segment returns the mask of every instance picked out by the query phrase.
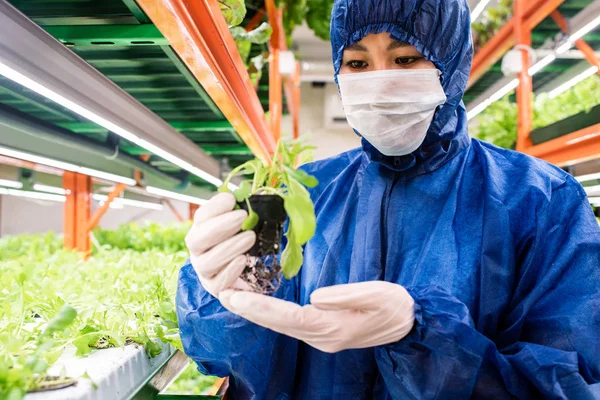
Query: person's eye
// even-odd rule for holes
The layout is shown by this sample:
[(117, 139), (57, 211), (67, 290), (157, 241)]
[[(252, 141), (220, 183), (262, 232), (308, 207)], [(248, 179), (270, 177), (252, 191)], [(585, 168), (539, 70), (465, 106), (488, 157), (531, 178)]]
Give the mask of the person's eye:
[(420, 60), (422, 58), (414, 57), (398, 57), (400, 58), (396, 58), (395, 62), (397, 65), (406, 66), (410, 65)]
[(346, 63), (346, 67), (347, 66), (352, 69), (357, 70), (365, 69), (368, 65), (366, 62), (358, 60), (351, 60)]

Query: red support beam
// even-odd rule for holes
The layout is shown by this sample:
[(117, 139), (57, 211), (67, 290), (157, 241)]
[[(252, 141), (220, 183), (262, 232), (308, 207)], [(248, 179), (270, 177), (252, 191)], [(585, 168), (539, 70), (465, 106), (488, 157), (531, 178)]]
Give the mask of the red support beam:
[(532, 45), (531, 30), (525, 17), (525, 0), (515, 0), (514, 7), (514, 31), (517, 45), (526, 47), (521, 49), (522, 65), (522, 71), (518, 74), (519, 84), (517, 91), (518, 121), (518, 134), (516, 147), (517, 151), (522, 151), (531, 146), (530, 134), (533, 126), (533, 106), (532, 102), (533, 86), (532, 77), (529, 73), (530, 63), (530, 57), (528, 49)]
[(115, 187), (113, 191), (109, 194), (107, 199), (102, 206), (97, 209), (91, 217), (88, 223), (87, 228), (88, 232), (92, 231), (98, 224), (100, 220), (105, 214), (108, 210), (113, 200), (121, 195), (125, 189), (126, 185), (119, 182)]
[(249, 32), (257, 28), (258, 26), (261, 22), (265, 15), (265, 10), (263, 9), (259, 9), (253, 17), (248, 23), (245, 28), (246, 31)]
[[(598, 73), (600, 76), (600, 58), (597, 57), (595, 52), (593, 48), (583, 39), (579, 39), (573, 43), (577, 49), (582, 52), (587, 61), (593, 66), (599, 67)], [(569, 28), (567, 20), (564, 17), (558, 10), (554, 10), (551, 15), (553, 19), (565, 34), (569, 34)]]
[(529, 148), (524, 152), (532, 156), (540, 158), (559, 166), (566, 166), (593, 159), (600, 158), (600, 123), (576, 132), (575, 132)]
[(248, 146), (257, 157), (267, 163), (275, 149), (276, 143), (267, 125), (261, 104), (221, 11), (218, 0), (136, 0), (141, 7), (168, 40), (173, 48)]
[[(516, 42), (516, 35), (515, 33), (517, 17), (513, 16), (479, 52), (475, 55), (469, 81), (467, 87), (469, 88), (487, 72), (495, 63), (499, 61), (502, 57)], [(525, 21), (524, 25), (529, 31), (538, 25), (563, 3), (566, 0), (527, 0), (525, 5), (524, 14)]]
[(76, 174), (76, 227), (77, 231), (76, 244), (77, 250), (89, 257), (91, 248), (88, 227), (91, 211), (91, 203), (92, 181), (90, 176), (80, 174)]

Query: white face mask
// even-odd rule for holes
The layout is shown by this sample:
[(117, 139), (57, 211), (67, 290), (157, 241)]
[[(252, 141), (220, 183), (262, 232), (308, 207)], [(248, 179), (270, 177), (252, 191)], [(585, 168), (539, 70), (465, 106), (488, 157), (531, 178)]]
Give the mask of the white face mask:
[(339, 75), (338, 80), (344, 109), (350, 125), (383, 154), (389, 156), (398, 156), (407, 155), (417, 150), (424, 141), (437, 107), (445, 103), (447, 99), (440, 81), (441, 72), (435, 68), (425, 70), (387, 70)]

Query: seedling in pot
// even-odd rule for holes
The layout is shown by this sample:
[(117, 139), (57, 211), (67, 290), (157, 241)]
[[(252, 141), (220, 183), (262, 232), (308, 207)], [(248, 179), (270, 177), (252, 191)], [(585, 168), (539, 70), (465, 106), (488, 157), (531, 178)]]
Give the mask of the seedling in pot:
[[(242, 181), (239, 187), (234, 193), (239, 207), (248, 211), (249, 215), (242, 227), (243, 230), (254, 230), (257, 235), (257, 242), (248, 254), (248, 261), (241, 278), (250, 285), (255, 292), (267, 294), (274, 293), (281, 283), (281, 274), (287, 279), (291, 279), (298, 274), (303, 263), (303, 246), (314, 236), (316, 225), (314, 207), (307, 188), (312, 188), (318, 185), (317, 179), (296, 167), (310, 158), (314, 148), (295, 141), (287, 145), (280, 141), (269, 165), (257, 159), (248, 162), (233, 170), (219, 190), (227, 192), (231, 178), (238, 176), (249, 178)], [(285, 249), (281, 253), (284, 225), (287, 219), (288, 227), (286, 234), (287, 242)]]

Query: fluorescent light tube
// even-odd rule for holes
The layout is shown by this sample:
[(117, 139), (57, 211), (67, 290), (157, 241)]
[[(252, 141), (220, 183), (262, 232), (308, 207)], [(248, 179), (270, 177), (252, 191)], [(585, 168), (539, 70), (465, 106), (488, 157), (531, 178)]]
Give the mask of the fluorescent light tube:
[(598, 206), (600, 206), (600, 197), (590, 197), (589, 200), (590, 204)]
[(135, 179), (125, 177), (113, 174), (91, 169), (84, 167), (80, 167), (77, 172), (94, 177), (114, 182), (122, 183), (129, 186), (135, 186), (136, 184)]
[(8, 180), (0, 179), (0, 186), (8, 187), (12, 188), (21, 189), (23, 186), (22, 182)]
[(169, 191), (149, 186), (146, 187), (146, 191), (151, 194), (172, 199), (194, 204), (201, 205), (206, 204), (207, 200), (174, 192)]
[(71, 191), (68, 191), (62, 188), (58, 187), (50, 186), (39, 184), (33, 184), (33, 189), (37, 191), (51, 193), (55, 194), (64, 195), (68, 194)]
[(597, 73), (599, 69), (598, 66), (593, 66), (577, 76), (566, 82), (550, 92), (549, 93), (549, 98), (554, 98), (565, 92), (574, 86)]
[(493, 103), (499, 100), (518, 87), (519, 83), (519, 79), (514, 79), (503, 87), (493, 94), (487, 99), (476, 107), (467, 113), (468, 120), (470, 120), (482, 112)]
[(600, 180), (600, 173), (596, 173), (594, 174), (583, 175), (581, 176), (575, 177), (576, 180), (581, 183), (582, 182), (584, 182), (596, 180)]
[(592, 193), (600, 192), (600, 185), (596, 185), (594, 186), (584, 187), (585, 193), (589, 195)]
[(119, 126), (53, 91), (6, 65), (0, 62), (0, 74), (25, 87), (51, 100), (118, 135), (130, 141), (159, 156), (181, 168), (219, 187), (223, 182), (219, 179), (171, 154), (126, 130)]
[(32, 199), (49, 201), (60, 202), (66, 202), (66, 196), (45, 193), (25, 191), (10, 189), (6, 189), (0, 188), (0, 194)]
[(487, 6), (490, 2), (490, 0), (481, 0), (473, 10), (471, 14), (471, 21), (472, 23), (476, 21), (483, 12)]
[(556, 60), (556, 56), (553, 54), (547, 56), (541, 60), (531, 67), (530, 66), (529, 72), (528, 70), (530, 76), (533, 76)]
[[(148, 209), (160, 211), (164, 209), (164, 206), (161, 204), (130, 199), (125, 198), (117, 197), (110, 203), (118, 205), (113, 208), (122, 208), (126, 206)], [(97, 194), (93, 194), (92, 198), (102, 204), (108, 200), (108, 196), (104, 195)]]
[(589, 33), (593, 30), (600, 25), (600, 15), (597, 17), (592, 21), (576, 32), (570, 37), (570, 41), (574, 42)]
[(571, 42), (570, 40), (560, 46), (556, 49), (556, 53), (559, 55), (564, 53), (571, 49), (573, 46), (573, 42)]
[(135, 186), (136, 182), (134, 179), (121, 176), (100, 171), (84, 167), (77, 166), (77, 165), (56, 160), (45, 157), (19, 151), (3, 147), (0, 147), (0, 155), (16, 158), (32, 162), (37, 164), (41, 164), (57, 168), (66, 171), (79, 173), (101, 179), (125, 184), (131, 186)]

